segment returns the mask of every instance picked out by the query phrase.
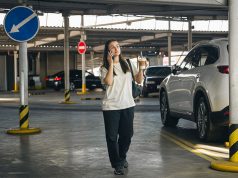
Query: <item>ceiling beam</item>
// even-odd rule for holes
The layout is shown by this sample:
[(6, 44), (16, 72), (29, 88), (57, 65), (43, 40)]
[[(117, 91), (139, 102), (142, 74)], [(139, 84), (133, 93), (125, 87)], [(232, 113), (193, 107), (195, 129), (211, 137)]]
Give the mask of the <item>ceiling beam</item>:
[[(63, 33), (61, 34), (59, 34), (55, 37), (51, 37), (43, 38), (39, 40), (37, 40), (33, 43), (28, 43), (28, 48), (35, 47), (42, 45), (48, 44), (54, 42), (61, 40), (63, 40), (65, 36)], [(84, 32), (82, 31), (70, 31), (69, 38), (70, 38), (84, 34)]]
[(145, 17), (143, 18), (131, 20), (122, 21), (109, 23), (101, 24), (86, 26), (82, 28), (86, 28), (99, 27), (101, 26), (116, 25), (122, 24), (126, 23), (130, 25), (130, 24), (134, 22), (143, 21), (155, 19), (155, 17)]
[[(138, 39), (131, 39), (120, 41), (119, 42), (120, 46), (124, 46), (136, 43), (148, 41), (156, 39), (165, 37), (173, 34), (171, 33), (160, 33), (162, 34), (158, 34), (147, 36), (149, 35), (143, 36), (142, 36)], [(103, 50), (104, 49), (104, 45), (101, 45), (93, 47), (93, 50), (98, 52)]]
[(74, 2), (82, 3), (82, 2), (86, 3), (109, 4), (126, 4), (124, 3), (133, 4), (162, 4), (179, 5), (190, 5), (191, 7), (191, 4), (195, 6), (199, 6), (197, 5), (204, 6), (227, 6), (227, 0), (201, 0), (197, 1), (179, 0), (115, 0), (100, 0), (102, 1), (94, 0), (74, 0)]
[[(63, 40), (65, 35), (62, 33), (63, 34), (58, 34), (57, 37), (53, 37), (43, 38), (34, 42), (34, 43), (35, 44), (31, 43), (28, 44), (28, 48), (33, 47), (34, 47), (42, 45), (47, 44), (58, 41), (59, 40)], [(152, 18), (146, 17), (144, 18), (139, 19), (124, 21), (122, 21), (111, 23), (100, 24), (91, 26), (86, 26), (83, 28), (89, 28), (97, 26), (103, 26), (112, 25), (116, 25), (124, 23), (130, 23), (140, 21), (144, 21), (154, 19), (154, 17)], [(84, 31), (72, 31), (74, 30), (70, 31), (69, 38), (70, 38), (84, 34)]]

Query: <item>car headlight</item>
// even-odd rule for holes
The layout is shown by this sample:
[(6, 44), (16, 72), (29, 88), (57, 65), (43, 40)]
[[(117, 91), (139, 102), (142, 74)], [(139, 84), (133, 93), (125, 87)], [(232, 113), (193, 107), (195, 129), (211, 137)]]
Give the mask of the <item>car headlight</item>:
[(155, 81), (146, 81), (146, 84), (155, 84)]

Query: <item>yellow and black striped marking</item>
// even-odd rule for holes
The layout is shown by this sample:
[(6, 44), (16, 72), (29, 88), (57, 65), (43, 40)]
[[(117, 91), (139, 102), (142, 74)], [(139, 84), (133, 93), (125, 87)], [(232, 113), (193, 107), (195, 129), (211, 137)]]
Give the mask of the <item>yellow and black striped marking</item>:
[(231, 162), (235, 162), (238, 163), (238, 124), (232, 124), (230, 127), (229, 143), (230, 147), (229, 152), (229, 157)]
[(65, 102), (69, 102), (70, 100), (70, 90), (65, 90)]
[(19, 109), (20, 115), (20, 127), (21, 129), (25, 129), (29, 128), (29, 109), (28, 105), (21, 105)]

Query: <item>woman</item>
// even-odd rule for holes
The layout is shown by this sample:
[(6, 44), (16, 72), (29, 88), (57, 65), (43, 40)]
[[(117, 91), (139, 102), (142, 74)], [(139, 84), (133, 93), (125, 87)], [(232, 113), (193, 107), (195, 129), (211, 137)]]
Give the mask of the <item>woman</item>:
[[(124, 168), (128, 168), (128, 163), (126, 159), (126, 155), (129, 149), (129, 148), (133, 134), (133, 130), (134, 108), (135, 104), (134, 100), (132, 96), (132, 77), (129, 66), (126, 61), (121, 55), (121, 50), (119, 44), (116, 40), (108, 40), (105, 45), (103, 60), (103, 64), (101, 68), (101, 77), (102, 83), (106, 85), (106, 91), (105, 96), (102, 102), (102, 107), (104, 119), (105, 128), (107, 145), (109, 156), (112, 168), (114, 168), (114, 174), (119, 175), (124, 175)], [(143, 79), (143, 70), (138, 71), (136, 67), (131, 63), (133, 72), (135, 79), (137, 83), (141, 83)]]

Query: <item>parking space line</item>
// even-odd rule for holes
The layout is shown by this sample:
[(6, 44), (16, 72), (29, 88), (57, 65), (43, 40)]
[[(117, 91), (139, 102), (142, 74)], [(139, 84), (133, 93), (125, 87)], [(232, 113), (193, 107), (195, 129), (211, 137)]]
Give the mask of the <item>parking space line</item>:
[(174, 135), (168, 132), (164, 131), (161, 134), (163, 137), (173, 142), (183, 148), (208, 161), (224, 160), (225, 159), (229, 157), (229, 150), (226, 148), (222, 148), (206, 145), (199, 144), (195, 145), (189, 142)]
[(0, 98), (0, 103), (17, 103), (21, 100), (19, 98)]

